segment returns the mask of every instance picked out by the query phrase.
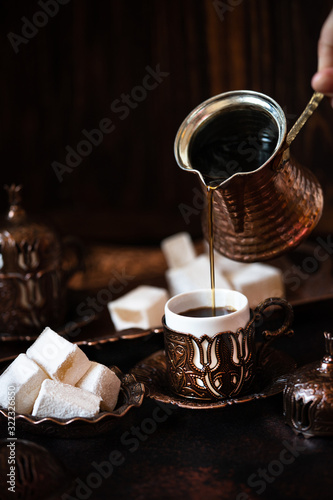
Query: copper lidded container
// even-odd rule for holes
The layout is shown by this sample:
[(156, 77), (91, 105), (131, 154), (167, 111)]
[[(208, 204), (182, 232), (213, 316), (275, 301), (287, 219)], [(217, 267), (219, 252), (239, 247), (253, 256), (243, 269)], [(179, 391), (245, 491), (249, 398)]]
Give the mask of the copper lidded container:
[(320, 436), (333, 436), (333, 334), (326, 332), (324, 334), (325, 340), (326, 354), (321, 361), (312, 363), (302, 367), (288, 377), (283, 396), (285, 421), (297, 433), (302, 433), (305, 437)]
[(77, 268), (65, 271), (63, 267), (63, 244), (55, 231), (51, 227), (29, 217), (22, 206), (21, 193), (21, 186), (6, 186), (9, 198), (9, 209), (7, 215), (2, 218), (0, 226), (0, 333), (2, 339), (23, 339), (28, 340), (37, 336), (45, 326), (58, 327), (64, 319), (65, 309), (66, 284), (69, 277)]

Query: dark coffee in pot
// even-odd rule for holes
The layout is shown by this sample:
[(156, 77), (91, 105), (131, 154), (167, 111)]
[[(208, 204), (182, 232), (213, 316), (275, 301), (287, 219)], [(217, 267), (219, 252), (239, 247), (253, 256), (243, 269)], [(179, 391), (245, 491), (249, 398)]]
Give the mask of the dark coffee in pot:
[(277, 126), (268, 115), (259, 110), (244, 108), (217, 114), (198, 128), (190, 143), (190, 158), (192, 166), (201, 173), (207, 186), (214, 187), (237, 172), (252, 172), (261, 166), (270, 158), (277, 144), (279, 132)]

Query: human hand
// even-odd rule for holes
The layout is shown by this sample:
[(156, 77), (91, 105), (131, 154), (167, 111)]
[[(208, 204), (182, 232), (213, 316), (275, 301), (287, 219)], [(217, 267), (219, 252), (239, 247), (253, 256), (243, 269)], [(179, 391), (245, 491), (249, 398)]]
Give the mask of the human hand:
[(314, 90), (322, 93), (331, 98), (331, 104), (333, 107), (333, 8), (322, 27), (318, 44), (318, 67), (317, 71), (313, 77), (311, 83)]

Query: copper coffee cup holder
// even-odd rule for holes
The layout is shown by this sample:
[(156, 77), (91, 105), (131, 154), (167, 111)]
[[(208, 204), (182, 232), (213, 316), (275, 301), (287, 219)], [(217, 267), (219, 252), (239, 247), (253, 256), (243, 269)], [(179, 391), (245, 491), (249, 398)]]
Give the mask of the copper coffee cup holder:
[[(218, 333), (213, 336), (202, 335), (199, 339), (193, 335), (170, 330), (165, 323), (164, 316), (162, 321), (163, 327), (168, 378), (168, 382), (173, 392), (183, 397), (204, 400), (221, 399), (233, 397), (247, 392), (250, 388), (264, 352), (273, 339), (283, 336), (290, 336), (294, 332), (290, 329), (293, 319), (293, 313), (292, 306), (283, 298), (268, 298), (259, 304), (251, 313), (251, 319), (244, 328), (240, 328), (235, 332), (227, 331)], [(265, 340), (257, 348), (255, 339), (256, 325), (264, 321), (264, 312), (273, 306), (277, 306), (283, 309), (285, 315), (282, 325), (274, 330), (265, 330), (262, 334)]]

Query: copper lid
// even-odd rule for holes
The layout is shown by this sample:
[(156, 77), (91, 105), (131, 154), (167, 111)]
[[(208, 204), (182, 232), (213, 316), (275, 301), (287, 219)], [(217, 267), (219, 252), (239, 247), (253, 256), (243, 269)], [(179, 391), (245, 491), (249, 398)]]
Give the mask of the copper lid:
[(53, 269), (59, 266), (59, 261), (61, 253), (61, 245), (58, 237), (54, 230), (46, 225), (28, 217), (22, 205), (22, 195), (21, 197), (22, 186), (13, 185), (4, 187), (8, 191), (9, 203), (9, 210), (5, 217), (2, 217), (0, 225), (0, 273), (3, 274), (13, 273), (26, 274)]
[(321, 361), (312, 363), (299, 369), (290, 376), (284, 390), (284, 415), (287, 424), (291, 426), (296, 433), (300, 433), (307, 437), (318, 436), (333, 435), (333, 334), (326, 332), (324, 333), (325, 341), (326, 354)]

